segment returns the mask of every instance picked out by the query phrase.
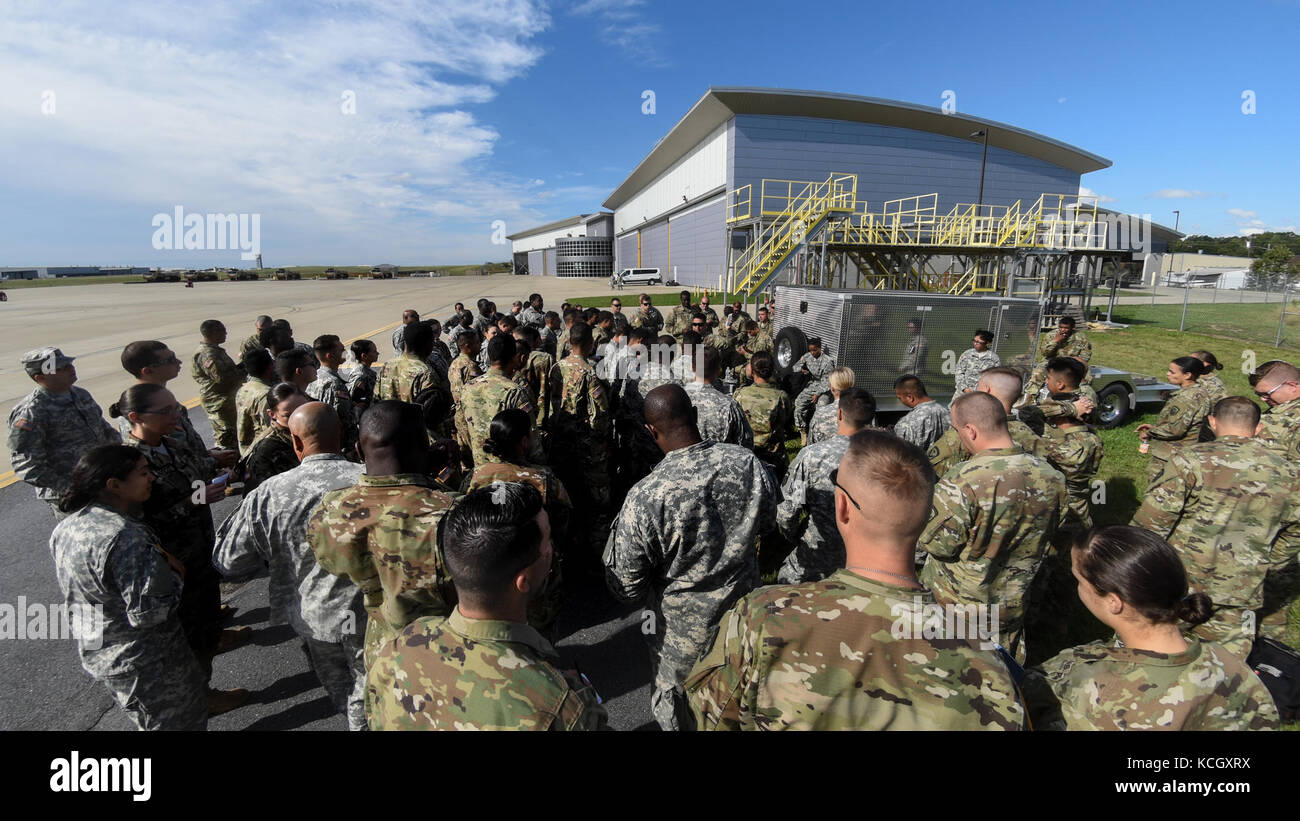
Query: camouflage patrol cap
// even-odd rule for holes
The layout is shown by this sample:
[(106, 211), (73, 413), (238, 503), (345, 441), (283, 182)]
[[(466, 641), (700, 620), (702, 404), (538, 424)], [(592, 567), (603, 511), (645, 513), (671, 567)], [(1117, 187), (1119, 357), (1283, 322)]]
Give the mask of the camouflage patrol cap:
[[(60, 349), (53, 347), (43, 347), (26, 352), (21, 358), (21, 363), (29, 375), (35, 375), (43, 373), (51, 373), (72, 363), (75, 358), (64, 355)], [(48, 363), (54, 362), (52, 368)]]

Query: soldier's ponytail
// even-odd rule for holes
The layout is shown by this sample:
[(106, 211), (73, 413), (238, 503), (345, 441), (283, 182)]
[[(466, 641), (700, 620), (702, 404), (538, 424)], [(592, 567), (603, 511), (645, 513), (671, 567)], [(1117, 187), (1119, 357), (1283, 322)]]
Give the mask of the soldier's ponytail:
[(158, 394), (167, 390), (163, 386), (151, 383), (141, 383), (132, 386), (122, 393), (118, 401), (110, 405), (108, 410), (110, 418), (128, 418), (128, 414), (146, 411)]
[(492, 420), (488, 436), (483, 445), (484, 451), (489, 454), (507, 460), (516, 458), (523, 440), (531, 431), (531, 422), (527, 413), (516, 407), (499, 412)]
[(126, 480), (130, 473), (135, 470), (144, 456), (138, 449), (123, 445), (107, 445), (93, 448), (81, 457), (72, 471), (68, 488), (61, 494), (57, 508), (64, 513), (76, 512), (98, 498), (110, 479)]
[(1145, 529), (1124, 525), (1112, 525), (1093, 529), (1082, 534), (1074, 543), (1074, 554), (1080, 575), (1102, 595), (1115, 594), (1127, 605), (1135, 609), (1154, 624), (1170, 624), (1182, 621), (1195, 625), (1209, 620), (1213, 610), (1211, 599), (1203, 593), (1189, 593), (1186, 571), (1175, 549), (1155, 534)]

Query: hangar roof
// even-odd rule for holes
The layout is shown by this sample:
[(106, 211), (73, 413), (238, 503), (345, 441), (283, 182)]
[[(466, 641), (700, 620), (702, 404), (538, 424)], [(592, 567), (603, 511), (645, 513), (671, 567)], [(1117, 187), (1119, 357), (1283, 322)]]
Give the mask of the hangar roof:
[(1036, 133), (998, 122), (959, 113), (948, 114), (938, 108), (884, 99), (826, 92), (746, 87), (710, 87), (679, 122), (653, 147), (649, 153), (603, 203), (604, 208), (614, 209), (624, 203), (731, 117), (740, 114), (800, 116), (881, 124), (968, 139), (972, 131), (987, 128), (989, 145), (1040, 159), (1081, 174), (1109, 167), (1112, 161), (1081, 149)]

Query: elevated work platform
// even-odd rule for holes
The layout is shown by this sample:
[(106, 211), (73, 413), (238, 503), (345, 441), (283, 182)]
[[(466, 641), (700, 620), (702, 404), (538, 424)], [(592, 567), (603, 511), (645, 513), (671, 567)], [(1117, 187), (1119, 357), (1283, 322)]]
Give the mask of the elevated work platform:
[(877, 212), (856, 198), (857, 176), (852, 174), (833, 174), (823, 181), (762, 180), (757, 198), (749, 184), (730, 193), (727, 218), (730, 229), (748, 233), (751, 241), (731, 262), (729, 290), (753, 295), (782, 279), (794, 283), (887, 290), (912, 290), (952, 294), (989, 294), (1046, 298), (1055, 293), (1082, 289), (1107, 256), (1127, 255), (1127, 251), (1107, 251), (1107, 220), (1099, 217), (1096, 197), (1045, 193), (1027, 207), (1018, 201), (1010, 206), (962, 203), (943, 215), (937, 212), (937, 193), (886, 201)]

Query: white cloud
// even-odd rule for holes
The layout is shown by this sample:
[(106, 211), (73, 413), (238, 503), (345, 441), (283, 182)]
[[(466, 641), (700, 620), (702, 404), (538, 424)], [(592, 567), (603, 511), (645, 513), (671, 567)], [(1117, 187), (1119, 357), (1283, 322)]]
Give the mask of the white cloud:
[(1115, 198), (1099, 194), (1089, 188), (1084, 186), (1080, 186), (1078, 195), (1082, 197), (1093, 197), (1097, 198), (1099, 204), (1111, 203), (1116, 201)]
[(1062, 97), (1058, 98), (1058, 104), (1060, 103), (1064, 103), (1066, 102), (1068, 98), (1066, 97)]
[(1257, 216), (1256, 212), (1249, 210), (1235, 208), (1231, 208), (1226, 210), (1228, 214), (1241, 219), (1246, 219), (1253, 218)]
[(1202, 198), (1211, 196), (1210, 192), (1182, 189), (1161, 189), (1146, 195), (1148, 198), (1171, 199), (1189, 199)]
[[(472, 106), (491, 100), (500, 85), (528, 71), (544, 54), (536, 39), (551, 23), (543, 4), (529, 0), (395, 0), (377, 5), (349, 0), (325, 5), (299, 4), (172, 2), (163, 11), (149, 3), (48, 2), (7, 8), (0, 32), (0, 73), (7, 87), (0, 99), (0, 138), (12, 159), (0, 188), (8, 197), (24, 190), (50, 192), (74, 204), (84, 198), (112, 204), (114, 215), (141, 212), (140, 244), (149, 247), (149, 214), (180, 204), (190, 211), (261, 212), (264, 245), (286, 254), (334, 242), (341, 247), (397, 250), (375, 254), (398, 257), (404, 247), (424, 259), (441, 256), (444, 240), (459, 254), (483, 255), (492, 218), (526, 223), (539, 217), (525, 207), (527, 183), (489, 170), (498, 133), (475, 117)], [(443, 222), (454, 217), (483, 222), (483, 237), (467, 238)], [(41, 114), (42, 91), (55, 92), (55, 113)], [(349, 96), (355, 99), (355, 114), (342, 113)]]
[(665, 67), (669, 61), (659, 52), (658, 43), (661, 39), (661, 25), (645, 19), (643, 11), (645, 4), (644, 0), (585, 0), (572, 7), (570, 11), (574, 16), (594, 18), (599, 26), (600, 36), (603, 42), (620, 50), (634, 50), (638, 64), (654, 67)]

